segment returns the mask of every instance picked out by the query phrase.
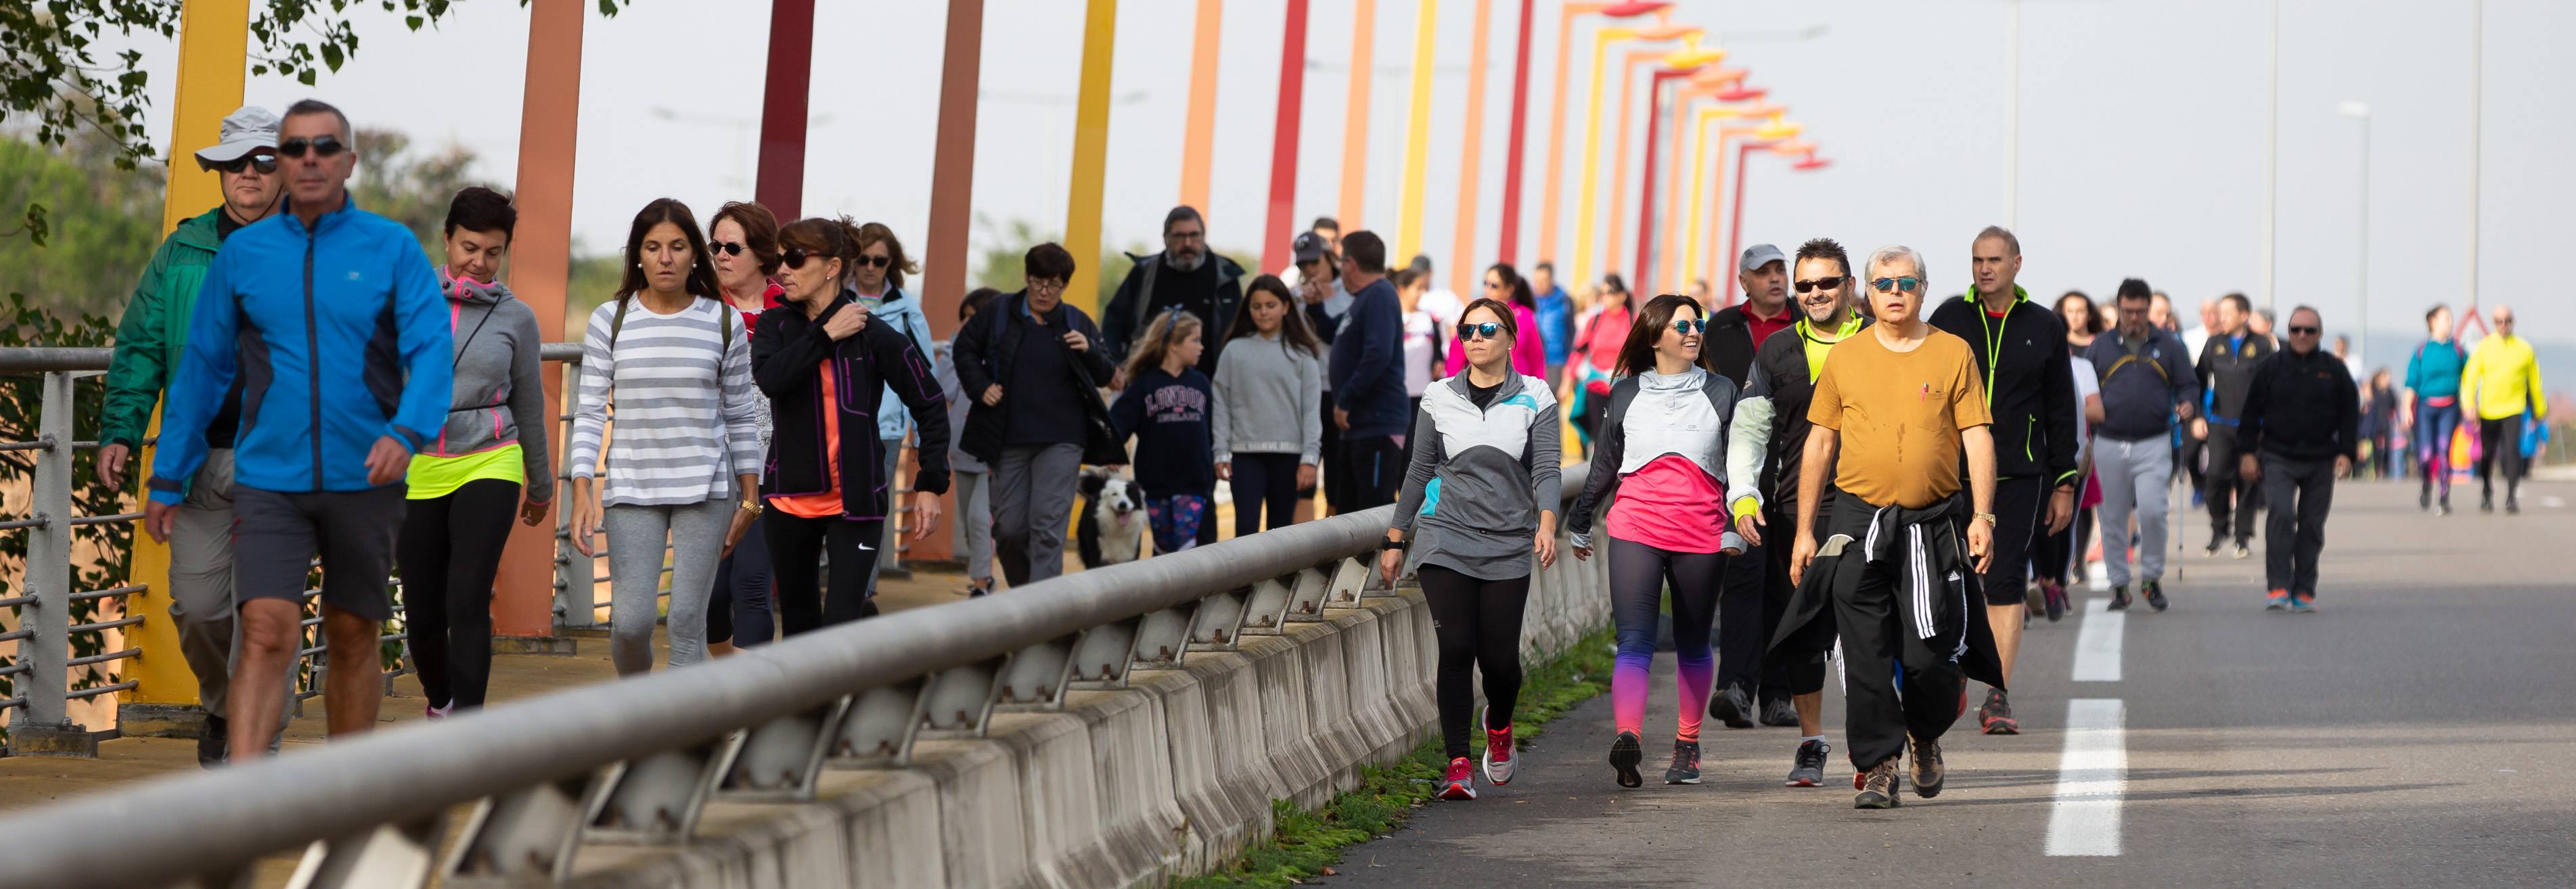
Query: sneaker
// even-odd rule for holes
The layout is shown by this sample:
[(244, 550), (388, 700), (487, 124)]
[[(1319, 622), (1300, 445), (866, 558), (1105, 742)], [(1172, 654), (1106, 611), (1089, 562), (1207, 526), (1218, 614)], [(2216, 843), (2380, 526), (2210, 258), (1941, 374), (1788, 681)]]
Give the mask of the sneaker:
[(1636, 769), (1642, 760), (1642, 749), (1640, 740), (1636, 733), (1623, 731), (1618, 734), (1608, 757), (1609, 764), (1615, 769), (1617, 783), (1624, 788), (1636, 788), (1642, 786), (1642, 778)]
[(2518, 500), (2509, 496), (2505, 504), (2505, 512), (2510, 515), (2518, 515), (2520, 511), (2518, 504)]
[(2018, 723), (2011, 710), (2007, 697), (2002, 690), (1990, 688), (1989, 695), (1978, 711), (1978, 721), (1984, 734), (1993, 735), (2017, 735), (2019, 730)]
[[(1498, 730), (1486, 728), (1487, 742), (1482, 758), (1482, 765), (1486, 779), (1493, 785), (1500, 786), (1508, 784), (1514, 775), (1516, 764), (1513, 754), (1516, 748), (1512, 728), (1508, 726)], [(1480, 709), (1477, 724), (1482, 727), (1491, 724), (1485, 719), (1489, 707)]]
[(1804, 740), (1793, 755), (1793, 767), (1784, 785), (1790, 787), (1814, 787), (1821, 786), (1824, 767), (1832, 749), (1828, 743), (1816, 740)]
[(1898, 757), (1891, 756), (1866, 771), (1856, 774), (1854, 783), (1858, 791), (1854, 800), (1854, 809), (1887, 809), (1896, 807), (1901, 804), (1898, 798)]
[(1467, 801), (1477, 798), (1473, 782), (1473, 770), (1467, 757), (1452, 758), (1448, 765), (1437, 797), (1444, 800)]
[(2283, 611), (2289, 609), (2292, 603), (2292, 597), (2286, 589), (2275, 588), (2268, 591), (2267, 596), (2265, 610), (2270, 611)]
[(2318, 612), (2318, 608), (2314, 601), (2315, 597), (2312, 592), (2293, 594), (2289, 608), (2290, 613), (2297, 614), (2314, 614)]
[(2430, 510), (2432, 506), (2432, 495), (2429, 477), (2419, 493), (2419, 510)]
[(2060, 622), (2068, 609), (2068, 599), (2065, 587), (2053, 583), (2043, 584), (2041, 590), (2044, 615), (2049, 622)]
[(2162, 592), (2160, 580), (2148, 580), (2143, 583), (2143, 595), (2148, 605), (2156, 612), (2164, 612), (2170, 604)]
[(2248, 542), (2240, 541), (2235, 544), (2233, 551), (2232, 558), (2240, 560), (2249, 558), (2250, 554), (2250, 550)]
[(2214, 536), (2205, 548), (2204, 553), (2209, 556), (2215, 557), (2219, 552), (2225, 539), (2223, 535), (2218, 536)]
[(2482, 495), (2479, 509), (2481, 513), (2494, 513), (2494, 507), (2493, 498), (2491, 494)]
[(2448, 503), (2447, 494), (2438, 501), (2434, 514), (2438, 517), (2441, 516), (2446, 516), (2452, 512), (2452, 510)]
[(1920, 741), (1909, 736), (1910, 753), (1913, 766), (1911, 778), (1918, 796), (1927, 799), (1939, 796), (1946, 778), (1946, 767), (1943, 761), (1941, 749), (1937, 741)]
[(1785, 698), (1775, 698), (1762, 705), (1760, 723), (1765, 726), (1776, 727), (1794, 727), (1800, 725), (1799, 718), (1791, 701)]
[(1684, 741), (1676, 739), (1672, 759), (1665, 775), (1666, 784), (1697, 784), (1701, 781), (1700, 764), (1700, 744), (1695, 741)]
[(2127, 587), (2123, 585), (2113, 587), (2113, 594), (2107, 608), (2112, 611), (2124, 611), (2128, 609), (2131, 603)]
[(1752, 728), (1755, 724), (1753, 720), (1754, 708), (1751, 694), (1740, 684), (1729, 684), (1711, 698), (1708, 709), (1709, 717), (1720, 721), (1730, 728)]
[(228, 759), (228, 724), (224, 717), (208, 714), (205, 719), (197, 746), (197, 758), (201, 767), (212, 768), (223, 765)]
[(434, 721), (446, 719), (453, 713), (455, 706), (453, 702), (444, 707), (433, 705), (425, 705), (425, 718)]

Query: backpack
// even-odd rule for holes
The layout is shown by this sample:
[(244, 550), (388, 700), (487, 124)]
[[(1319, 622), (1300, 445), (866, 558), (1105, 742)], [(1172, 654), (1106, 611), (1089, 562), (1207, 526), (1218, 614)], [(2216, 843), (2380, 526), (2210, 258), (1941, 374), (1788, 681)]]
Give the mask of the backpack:
[[(724, 323), (720, 325), (721, 344), (718, 363), (721, 368), (723, 354), (729, 352), (733, 340), (735, 323), (739, 312), (730, 302), (719, 300), (724, 310)], [(612, 354), (622, 330), (623, 321), (633, 300), (631, 294), (622, 294), (618, 299), (617, 308), (613, 316), (608, 347)]]

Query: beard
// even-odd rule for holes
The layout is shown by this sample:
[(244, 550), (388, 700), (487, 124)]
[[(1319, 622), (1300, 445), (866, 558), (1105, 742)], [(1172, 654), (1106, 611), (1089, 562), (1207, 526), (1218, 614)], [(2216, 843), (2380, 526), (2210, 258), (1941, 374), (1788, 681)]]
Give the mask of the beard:
[(1206, 261), (1208, 255), (1204, 252), (1189, 252), (1171, 251), (1166, 253), (1165, 263), (1177, 271), (1186, 273), (1197, 271)]

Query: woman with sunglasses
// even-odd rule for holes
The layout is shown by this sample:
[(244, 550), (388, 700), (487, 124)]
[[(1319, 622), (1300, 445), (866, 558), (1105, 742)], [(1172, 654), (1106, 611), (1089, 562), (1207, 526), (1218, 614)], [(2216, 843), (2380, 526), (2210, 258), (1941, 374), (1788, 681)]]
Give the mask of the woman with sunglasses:
[[(920, 298), (903, 289), (906, 274), (918, 274), (920, 270), (889, 226), (878, 222), (867, 222), (855, 229), (860, 252), (850, 271), (847, 287), (870, 318), (884, 323), (909, 339), (915, 351), (926, 359), (931, 353), (932, 338)], [(901, 399), (890, 385), (880, 396), (875, 416), (884, 460), (881, 478), (896, 478), (906, 436), (913, 431)], [(880, 559), (869, 571), (867, 591), (871, 599), (875, 593), (877, 578), (888, 560)], [(896, 543), (890, 526), (881, 547), (889, 552)]]
[[(749, 529), (760, 508), (752, 498), (761, 471), (749, 339), (739, 312), (723, 302), (701, 230), (686, 205), (668, 197), (648, 203), (631, 225), (625, 251), (627, 266), (617, 298), (596, 308), (587, 324), (569, 460), (573, 480), (570, 533), (577, 552), (594, 557), (593, 528), (605, 525), (612, 578), (612, 659), (620, 676), (649, 672), (666, 539), (671, 577), (668, 617), (670, 667), (688, 666), (706, 659), (707, 611), (717, 562)], [(612, 404), (617, 412), (616, 437), (602, 446)], [(595, 477), (604, 463), (605, 488), (594, 491)]]
[(1634, 298), (1618, 274), (1604, 274), (1592, 305), (1568, 356), (1559, 398), (1571, 406), (1570, 419), (1587, 447), (1599, 431), (1619, 352), (1628, 337), (1635, 318)]
[[(1544, 346), (1539, 336), (1535, 301), (1529, 284), (1509, 263), (1497, 263), (1486, 270), (1483, 282), (1484, 297), (1509, 304), (1518, 330), (1512, 349), (1513, 370), (1522, 375), (1544, 378), (1546, 371)], [(1452, 348), (1447, 356), (1444, 376), (1454, 376), (1465, 366), (1466, 358), (1463, 350)]]
[(1433, 616), (1438, 647), (1437, 702), (1448, 764), (1438, 794), (1443, 799), (1472, 800), (1476, 794), (1468, 744), (1475, 676), (1480, 672), (1488, 705), (1477, 722), (1487, 741), (1482, 765), (1488, 782), (1508, 784), (1514, 768), (1511, 720), (1522, 677), (1518, 648), (1534, 559), (1540, 569), (1555, 563), (1557, 510), (1561, 500), (1559, 466), (1560, 426), (1555, 399), (1539, 378), (1513, 372), (1513, 344), (1521, 331), (1510, 306), (1490, 298), (1468, 304), (1456, 328), (1468, 371), (1433, 385), (1416, 415), (1413, 452), (1379, 561), (1380, 574), (1391, 586), (1403, 567), (1417, 573)]
[(1697, 784), (1700, 779), (1699, 731), (1715, 677), (1711, 637), (1726, 556), (1743, 552), (1745, 542), (1729, 529), (1723, 503), (1726, 435), (1737, 393), (1734, 383), (1711, 367), (1702, 307), (1691, 297), (1667, 294), (1649, 301), (1618, 355), (1618, 379), (1611, 390), (1592, 462), (1596, 469), (1574, 506), (1568, 525), (1576, 558), (1590, 559), (1593, 510), (1616, 488), (1607, 516), (1611, 600), (1618, 651), (1612, 678), (1612, 701), (1617, 734), (1608, 757), (1620, 787), (1641, 786), (1642, 724), (1663, 596), (1670, 589), (1678, 705), (1676, 733), (1667, 784)]
[[(923, 537), (940, 523), (940, 496), (947, 488), (949, 431), (942, 393), (925, 354), (892, 324), (869, 324), (851, 283), (863, 249), (860, 227), (847, 219), (810, 218), (788, 225), (779, 234), (785, 307), (758, 327), (752, 346), (755, 379), (772, 404), (776, 428), (763, 495), (777, 514), (764, 516), (786, 634), (793, 635), (878, 614), (868, 588), (883, 542), (883, 527), (894, 506), (879, 427), (873, 420), (880, 393), (891, 387), (919, 431), (919, 467), (911, 485), (916, 534)], [(818, 568), (827, 554), (832, 568), (826, 590)]]
[[(742, 316), (746, 330), (755, 334), (760, 313), (780, 305), (784, 290), (773, 279), (781, 265), (776, 217), (762, 204), (736, 201), (725, 204), (709, 223), (709, 242), (717, 284), (725, 302)], [(773, 572), (761, 519), (755, 518), (739, 542), (724, 555), (717, 568), (708, 617), (710, 653), (719, 656), (771, 641), (777, 632), (771, 589)], [(757, 404), (756, 427), (759, 446), (765, 454), (772, 438), (773, 422), (769, 401), (754, 388), (751, 396)]]

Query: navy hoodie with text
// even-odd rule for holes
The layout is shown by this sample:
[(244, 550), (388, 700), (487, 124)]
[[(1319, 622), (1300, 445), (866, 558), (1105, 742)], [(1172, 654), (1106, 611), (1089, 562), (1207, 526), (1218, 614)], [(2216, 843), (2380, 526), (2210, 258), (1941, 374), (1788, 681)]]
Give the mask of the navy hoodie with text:
[(1122, 443), (1132, 436), (1136, 439), (1134, 462), (1135, 479), (1149, 497), (1210, 494), (1216, 482), (1213, 454), (1212, 387), (1209, 377), (1194, 367), (1184, 368), (1178, 377), (1158, 366), (1138, 372), (1110, 407), (1114, 433)]

